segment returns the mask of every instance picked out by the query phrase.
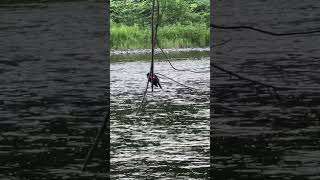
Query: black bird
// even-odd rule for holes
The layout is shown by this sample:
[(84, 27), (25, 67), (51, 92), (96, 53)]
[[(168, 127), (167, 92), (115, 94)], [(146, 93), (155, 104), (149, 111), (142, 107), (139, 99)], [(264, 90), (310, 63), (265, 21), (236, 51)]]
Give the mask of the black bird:
[[(158, 84), (161, 89), (162, 89), (161, 85), (160, 84), (159, 79), (154, 73), (152, 77), (152, 75), (149, 76), (149, 73), (147, 73), (147, 77), (151, 83), (152, 81), (153, 83), (153, 85), (157, 87), (158, 87)], [(152, 80), (153, 78), (153, 82)]]

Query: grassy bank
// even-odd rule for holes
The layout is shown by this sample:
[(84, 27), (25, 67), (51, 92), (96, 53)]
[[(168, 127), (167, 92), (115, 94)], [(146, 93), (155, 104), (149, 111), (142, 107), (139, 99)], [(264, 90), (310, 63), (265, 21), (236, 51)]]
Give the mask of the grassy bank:
[[(204, 24), (180, 25), (178, 23), (177, 25), (171, 26), (160, 27), (158, 33), (158, 41), (159, 45), (163, 48), (176, 48), (199, 47), (209, 47), (209, 37), (210, 35), (208, 26)], [(150, 48), (151, 31), (149, 27), (133, 26), (129, 26), (112, 23), (110, 31), (111, 31), (111, 48), (115, 50), (136, 49), (145, 49)]]

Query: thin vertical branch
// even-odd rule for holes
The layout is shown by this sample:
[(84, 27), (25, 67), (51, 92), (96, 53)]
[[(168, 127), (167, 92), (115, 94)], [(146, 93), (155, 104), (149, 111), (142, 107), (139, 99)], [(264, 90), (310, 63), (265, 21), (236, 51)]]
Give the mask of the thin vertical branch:
[(99, 142), (100, 138), (107, 127), (107, 123), (110, 118), (110, 107), (107, 107), (107, 113), (105, 117), (104, 121), (101, 127), (98, 132), (94, 142), (85, 159), (85, 161), (82, 168), (82, 171), (85, 171), (87, 165), (91, 159), (93, 153)]
[(148, 79), (149, 79), (150, 75), (151, 77), (151, 83), (152, 93), (153, 91), (153, 83), (154, 79), (153, 81), (154, 65), (154, 48), (155, 44), (154, 42), (155, 38), (154, 27), (154, 14), (155, 4), (155, 0), (153, 0), (152, 2), (152, 6), (151, 23), (151, 48), (152, 52), (151, 57), (151, 64), (150, 71)]
[(148, 79), (145, 91), (144, 92), (143, 98), (140, 105), (137, 110), (136, 114), (137, 116), (142, 106), (144, 101), (147, 94), (147, 91), (150, 80), (149, 82), (149, 76)]

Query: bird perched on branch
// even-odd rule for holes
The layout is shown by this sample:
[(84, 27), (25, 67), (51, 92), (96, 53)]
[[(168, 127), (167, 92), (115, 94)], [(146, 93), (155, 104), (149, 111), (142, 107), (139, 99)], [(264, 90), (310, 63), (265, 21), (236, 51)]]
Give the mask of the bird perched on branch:
[(148, 72), (147, 74), (147, 77), (150, 82), (153, 82), (153, 85), (157, 87), (159, 86), (162, 90), (162, 88), (160, 84), (159, 79), (155, 74), (151, 74), (151, 76)]

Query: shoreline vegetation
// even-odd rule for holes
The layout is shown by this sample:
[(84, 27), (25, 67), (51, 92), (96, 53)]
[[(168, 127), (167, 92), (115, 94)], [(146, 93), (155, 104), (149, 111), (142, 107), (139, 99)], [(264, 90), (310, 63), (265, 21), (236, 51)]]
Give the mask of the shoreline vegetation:
[[(159, 0), (160, 4), (160, 25), (158, 30), (157, 43), (162, 48), (204, 48), (209, 47), (210, 41), (209, 21), (210, 11), (210, 4), (209, 0)], [(110, 44), (111, 50), (134, 50), (149, 49), (151, 46), (151, 30), (150, 26), (151, 14), (151, 0), (111, 0), (110, 9)], [(15, 5), (44, 5), (49, 3), (81, 2), (85, 0), (4, 0), (0, 2), (0, 6)], [(100, 2), (101, 0), (94, 0)]]
[[(158, 43), (161, 48), (204, 48), (209, 47), (210, 37), (209, 26), (205, 24), (194, 24), (184, 25), (179, 24), (175, 25), (170, 25), (162, 27), (159, 27), (158, 36)], [(112, 23), (110, 30), (111, 36), (110, 41), (112, 50), (127, 50), (146, 49), (150, 48), (151, 31), (150, 27), (146, 27), (135, 25), (131, 26), (120, 24)]]
[[(206, 48), (163, 48), (162, 50), (158, 48), (155, 49), (155, 54), (162, 54), (162, 51), (166, 53), (166, 54), (181, 53), (199, 52), (210, 52), (210, 48), (208, 47), (204, 47)], [(151, 49), (135, 49), (133, 50), (111, 50), (111, 55), (117, 56), (126, 55), (132, 55), (137, 54), (135, 55), (142, 54), (151, 54)]]
[[(210, 0), (159, 0), (160, 6), (160, 25), (158, 29), (157, 44), (162, 48), (204, 48), (209, 47), (210, 41), (210, 29), (209, 25), (210, 13)], [(128, 50), (149, 49), (151, 46), (151, 14), (152, 1), (148, 0), (111, 0), (110, 11), (111, 22), (110, 23), (110, 31), (111, 35), (110, 40), (111, 46), (111, 50)]]

